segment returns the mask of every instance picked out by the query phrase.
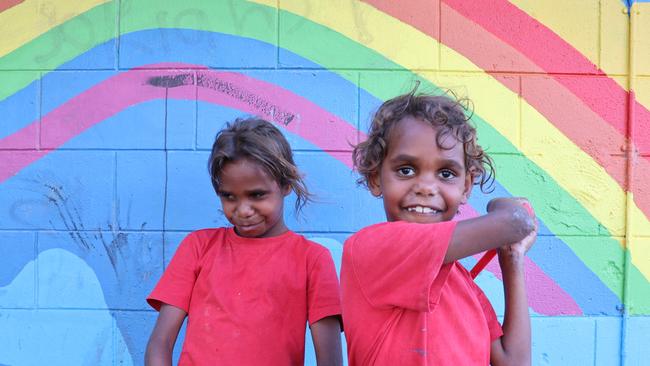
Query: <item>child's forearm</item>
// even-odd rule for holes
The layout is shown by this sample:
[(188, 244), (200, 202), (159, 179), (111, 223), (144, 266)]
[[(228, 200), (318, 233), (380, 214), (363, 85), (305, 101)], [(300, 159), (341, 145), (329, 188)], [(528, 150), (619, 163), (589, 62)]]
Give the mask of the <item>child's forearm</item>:
[(148, 343), (145, 355), (145, 366), (172, 366), (172, 357), (173, 349), (165, 345), (165, 342), (158, 342), (152, 339)]
[(524, 255), (517, 253), (513, 253), (505, 248), (501, 250), (499, 258), (503, 275), (503, 279), (505, 296), (505, 313), (503, 327), (504, 334), (501, 339), (501, 343), (503, 348), (504, 362), (498, 364), (507, 365), (529, 365), (531, 361), (531, 328), (526, 293), (525, 282)]
[(536, 229), (534, 218), (530, 216), (524, 207), (515, 199), (494, 199), (488, 206), (488, 214), (479, 217), (458, 222), (445, 256), (444, 262), (448, 263), (485, 251), (520, 241)]
[(340, 318), (337, 316), (329, 316), (318, 321), (310, 326), (318, 366), (343, 366), (342, 356), (341, 335)]

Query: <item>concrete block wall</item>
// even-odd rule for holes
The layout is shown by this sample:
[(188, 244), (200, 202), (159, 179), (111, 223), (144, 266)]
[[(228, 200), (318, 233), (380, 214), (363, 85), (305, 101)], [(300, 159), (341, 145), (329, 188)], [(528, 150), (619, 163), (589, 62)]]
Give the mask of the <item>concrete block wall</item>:
[[(291, 212), (293, 196), (287, 203), (286, 219), (289, 227), (329, 247), (338, 268), (344, 240), (361, 227), (384, 220), (381, 203), (355, 184), (349, 146), (364, 138), (371, 113), (386, 99), (409, 90), (418, 79), (422, 90), (436, 92), (446, 88), (471, 99), (481, 142), (498, 164), (495, 191), (486, 195), (475, 189), (462, 218), (482, 213), (489, 198), (500, 196), (527, 196), (536, 208), (541, 224), (539, 241), (530, 252), (527, 269), (535, 365), (646, 365), (650, 357), (647, 336), (650, 326), (650, 25), (650, 4), (646, 1), (491, 1), (419, 0), (406, 3), (381, 0), (300, 1), (296, 0), (215, 1), (85, 0), (78, 1), (10, 0), (0, 4), (0, 220), (0, 365), (142, 365), (144, 349), (157, 315), (144, 302), (185, 234), (195, 229), (227, 225), (208, 179), (206, 163), (213, 137), (225, 123), (243, 115), (259, 115), (275, 122), (285, 133), (316, 200), (298, 217)], [(502, 316), (503, 293), (498, 266), (493, 262), (476, 280)], [(312, 346), (307, 342), (305, 364), (315, 364)], [(462, 263), (471, 268), (477, 258), (466, 258)]]

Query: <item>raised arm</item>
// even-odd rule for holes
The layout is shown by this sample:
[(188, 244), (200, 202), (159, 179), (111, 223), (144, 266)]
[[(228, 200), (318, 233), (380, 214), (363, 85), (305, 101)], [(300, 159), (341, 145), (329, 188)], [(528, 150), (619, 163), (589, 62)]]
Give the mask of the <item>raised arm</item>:
[(499, 261), (503, 277), (505, 300), (505, 313), (503, 327), (503, 336), (493, 341), (491, 345), (491, 365), (496, 366), (520, 365), (526, 366), (531, 364), (531, 329), (525, 285), (525, 277), (524, 262), (525, 254), (533, 244), (536, 238), (537, 229), (520, 242), (499, 248)]
[(171, 366), (173, 349), (181, 326), (187, 314), (184, 310), (168, 304), (161, 304), (160, 311), (154, 329), (147, 345), (145, 356), (145, 366)]
[(490, 201), (487, 208), (488, 214), (476, 218), (460, 221), (457, 225), (446, 253), (444, 263), (448, 263), (488, 250), (501, 247), (508, 244), (519, 242), (536, 229), (534, 219), (521, 204), (527, 200), (520, 198), (498, 198)]
[(317, 362), (317, 366), (340, 366), (343, 364), (342, 357), (341, 334), (341, 330), (339, 317), (335, 316), (330, 316), (319, 320), (310, 326)]

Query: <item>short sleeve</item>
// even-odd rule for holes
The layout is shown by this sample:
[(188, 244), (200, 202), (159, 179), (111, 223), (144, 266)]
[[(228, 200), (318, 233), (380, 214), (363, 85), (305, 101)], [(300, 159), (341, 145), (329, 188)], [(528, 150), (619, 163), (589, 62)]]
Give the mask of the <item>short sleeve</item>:
[(490, 335), (490, 341), (493, 341), (503, 335), (503, 331), (501, 325), (498, 321), (496, 314), (489, 300), (480, 288), (472, 281), (473, 287), (477, 298), (482, 308), (486, 320)]
[(431, 311), (437, 303), (444, 284), (451, 268), (451, 264), (443, 265), (444, 260), (456, 223), (452, 221), (433, 224), (421, 224), (401, 222), (384, 223), (364, 229), (349, 239), (344, 248), (344, 257), (347, 255), (352, 267), (354, 277), (358, 282), (359, 287), (368, 302), (375, 307), (400, 307), (422, 312)]
[(323, 318), (330, 316), (336, 316), (341, 314), (340, 289), (335, 267), (331, 255), (327, 249), (321, 247), (322, 250), (318, 251), (313, 260), (308, 264), (308, 289), (307, 293), (308, 297), (308, 322), (312, 324)]
[(192, 292), (198, 273), (199, 252), (198, 247), (199, 242), (196, 233), (191, 233), (182, 241), (160, 280), (152, 292), (147, 298), (148, 304), (158, 311), (163, 303), (175, 306), (187, 312), (189, 311), (189, 305)]

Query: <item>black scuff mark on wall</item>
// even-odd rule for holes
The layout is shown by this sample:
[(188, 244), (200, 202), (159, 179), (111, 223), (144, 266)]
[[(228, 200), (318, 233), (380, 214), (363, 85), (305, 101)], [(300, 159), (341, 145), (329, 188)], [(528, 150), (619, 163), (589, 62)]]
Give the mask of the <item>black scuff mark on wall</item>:
[(184, 74), (170, 75), (164, 75), (151, 77), (147, 79), (146, 84), (156, 87), (167, 88), (172, 88), (194, 84), (194, 77), (192, 73), (182, 73)]
[(209, 75), (204, 73), (197, 73), (197, 86), (213, 90), (240, 101), (249, 106), (259, 114), (264, 116), (268, 116), (273, 121), (282, 124), (286, 126), (297, 118), (295, 114), (285, 110), (279, 106), (259, 96), (232, 83), (221, 79), (213, 75)]

